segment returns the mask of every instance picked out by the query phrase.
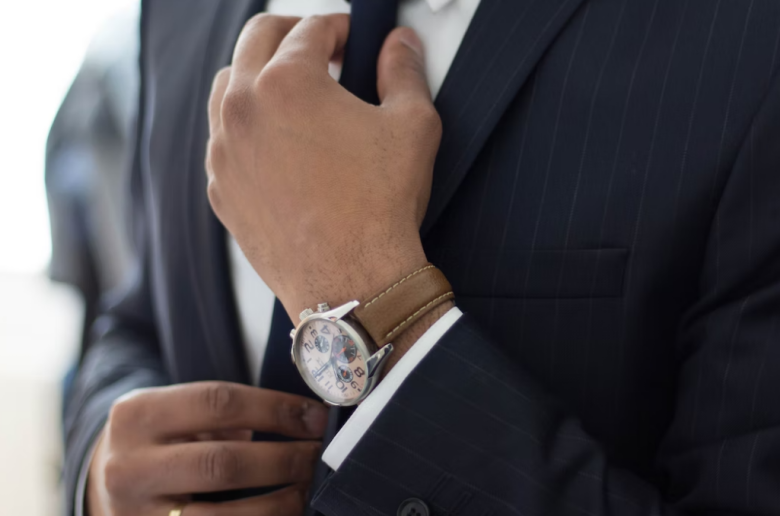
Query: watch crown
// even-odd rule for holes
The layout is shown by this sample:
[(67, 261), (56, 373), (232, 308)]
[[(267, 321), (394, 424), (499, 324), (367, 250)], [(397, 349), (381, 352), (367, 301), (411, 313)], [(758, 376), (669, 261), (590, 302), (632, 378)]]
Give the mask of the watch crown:
[(312, 309), (308, 308), (301, 312), (299, 316), (300, 320), (303, 320), (308, 317), (314, 314), (314, 312)]
[(293, 328), (290, 332), (290, 336), (293, 340), (294, 339), (296, 332), (295, 328), (294, 330)]
[(319, 304), (318, 305), (318, 309), (317, 309), (319, 313), (322, 313), (330, 310), (330, 307), (328, 303), (321, 303)]

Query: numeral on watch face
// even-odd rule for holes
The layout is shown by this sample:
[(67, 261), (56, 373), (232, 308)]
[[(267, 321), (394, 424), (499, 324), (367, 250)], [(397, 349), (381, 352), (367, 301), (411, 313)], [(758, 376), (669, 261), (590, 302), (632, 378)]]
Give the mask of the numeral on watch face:
[(302, 361), (310, 365), (306, 374), (324, 396), (331, 401), (338, 403), (357, 398), (364, 390), (367, 375), (365, 369), (365, 358), (353, 339), (337, 325), (329, 320), (318, 319), (309, 322), (304, 329), (301, 336), (306, 335), (306, 340), (302, 340), (300, 351)]

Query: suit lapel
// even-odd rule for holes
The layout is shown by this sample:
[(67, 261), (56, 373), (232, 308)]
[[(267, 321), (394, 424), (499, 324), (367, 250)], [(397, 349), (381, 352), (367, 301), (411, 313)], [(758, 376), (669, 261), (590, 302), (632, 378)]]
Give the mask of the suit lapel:
[(451, 67), (435, 103), (443, 121), (443, 137), (434, 170), (434, 177), (430, 203), (421, 232), (424, 236), (435, 223), (460, 184), (497, 123), (548, 47), (584, 0), (482, 0)]
[(199, 38), (208, 38), (203, 50), (203, 61), (195, 85), (198, 89), (193, 117), (192, 131), (188, 144), (185, 180), (185, 215), (189, 223), (185, 225), (186, 258), (189, 262), (202, 333), (212, 362), (220, 379), (245, 383), (250, 381), (243, 350), (237, 310), (230, 280), (225, 230), (212, 211), (206, 195), (206, 178), (203, 164), (208, 133), (207, 102), (213, 77), (219, 69), (229, 64), (237, 37), (246, 20), (265, 3), (257, 0), (224, 0), (213, 8), (213, 22), (208, 35), (200, 34)]

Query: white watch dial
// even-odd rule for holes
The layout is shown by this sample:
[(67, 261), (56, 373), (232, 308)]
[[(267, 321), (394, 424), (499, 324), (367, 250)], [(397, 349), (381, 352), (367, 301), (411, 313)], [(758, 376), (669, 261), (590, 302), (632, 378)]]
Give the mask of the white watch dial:
[(354, 339), (334, 322), (325, 318), (311, 320), (298, 330), (296, 346), (298, 353), (299, 367), (306, 377), (308, 384), (324, 399), (336, 404), (344, 404), (359, 398), (365, 388), (367, 376), (366, 353)]

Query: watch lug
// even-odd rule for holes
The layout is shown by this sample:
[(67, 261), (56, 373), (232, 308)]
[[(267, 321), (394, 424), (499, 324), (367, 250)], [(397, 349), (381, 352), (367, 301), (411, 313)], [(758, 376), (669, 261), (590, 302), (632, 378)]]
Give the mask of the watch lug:
[(377, 352), (368, 359), (366, 365), (368, 378), (372, 378), (382, 370), (385, 364), (387, 359), (394, 349), (392, 344), (388, 343), (377, 351)]
[(329, 311), (320, 314), (330, 319), (335, 319), (339, 320), (344, 318), (348, 314), (355, 308), (360, 305), (360, 301), (351, 301)]

